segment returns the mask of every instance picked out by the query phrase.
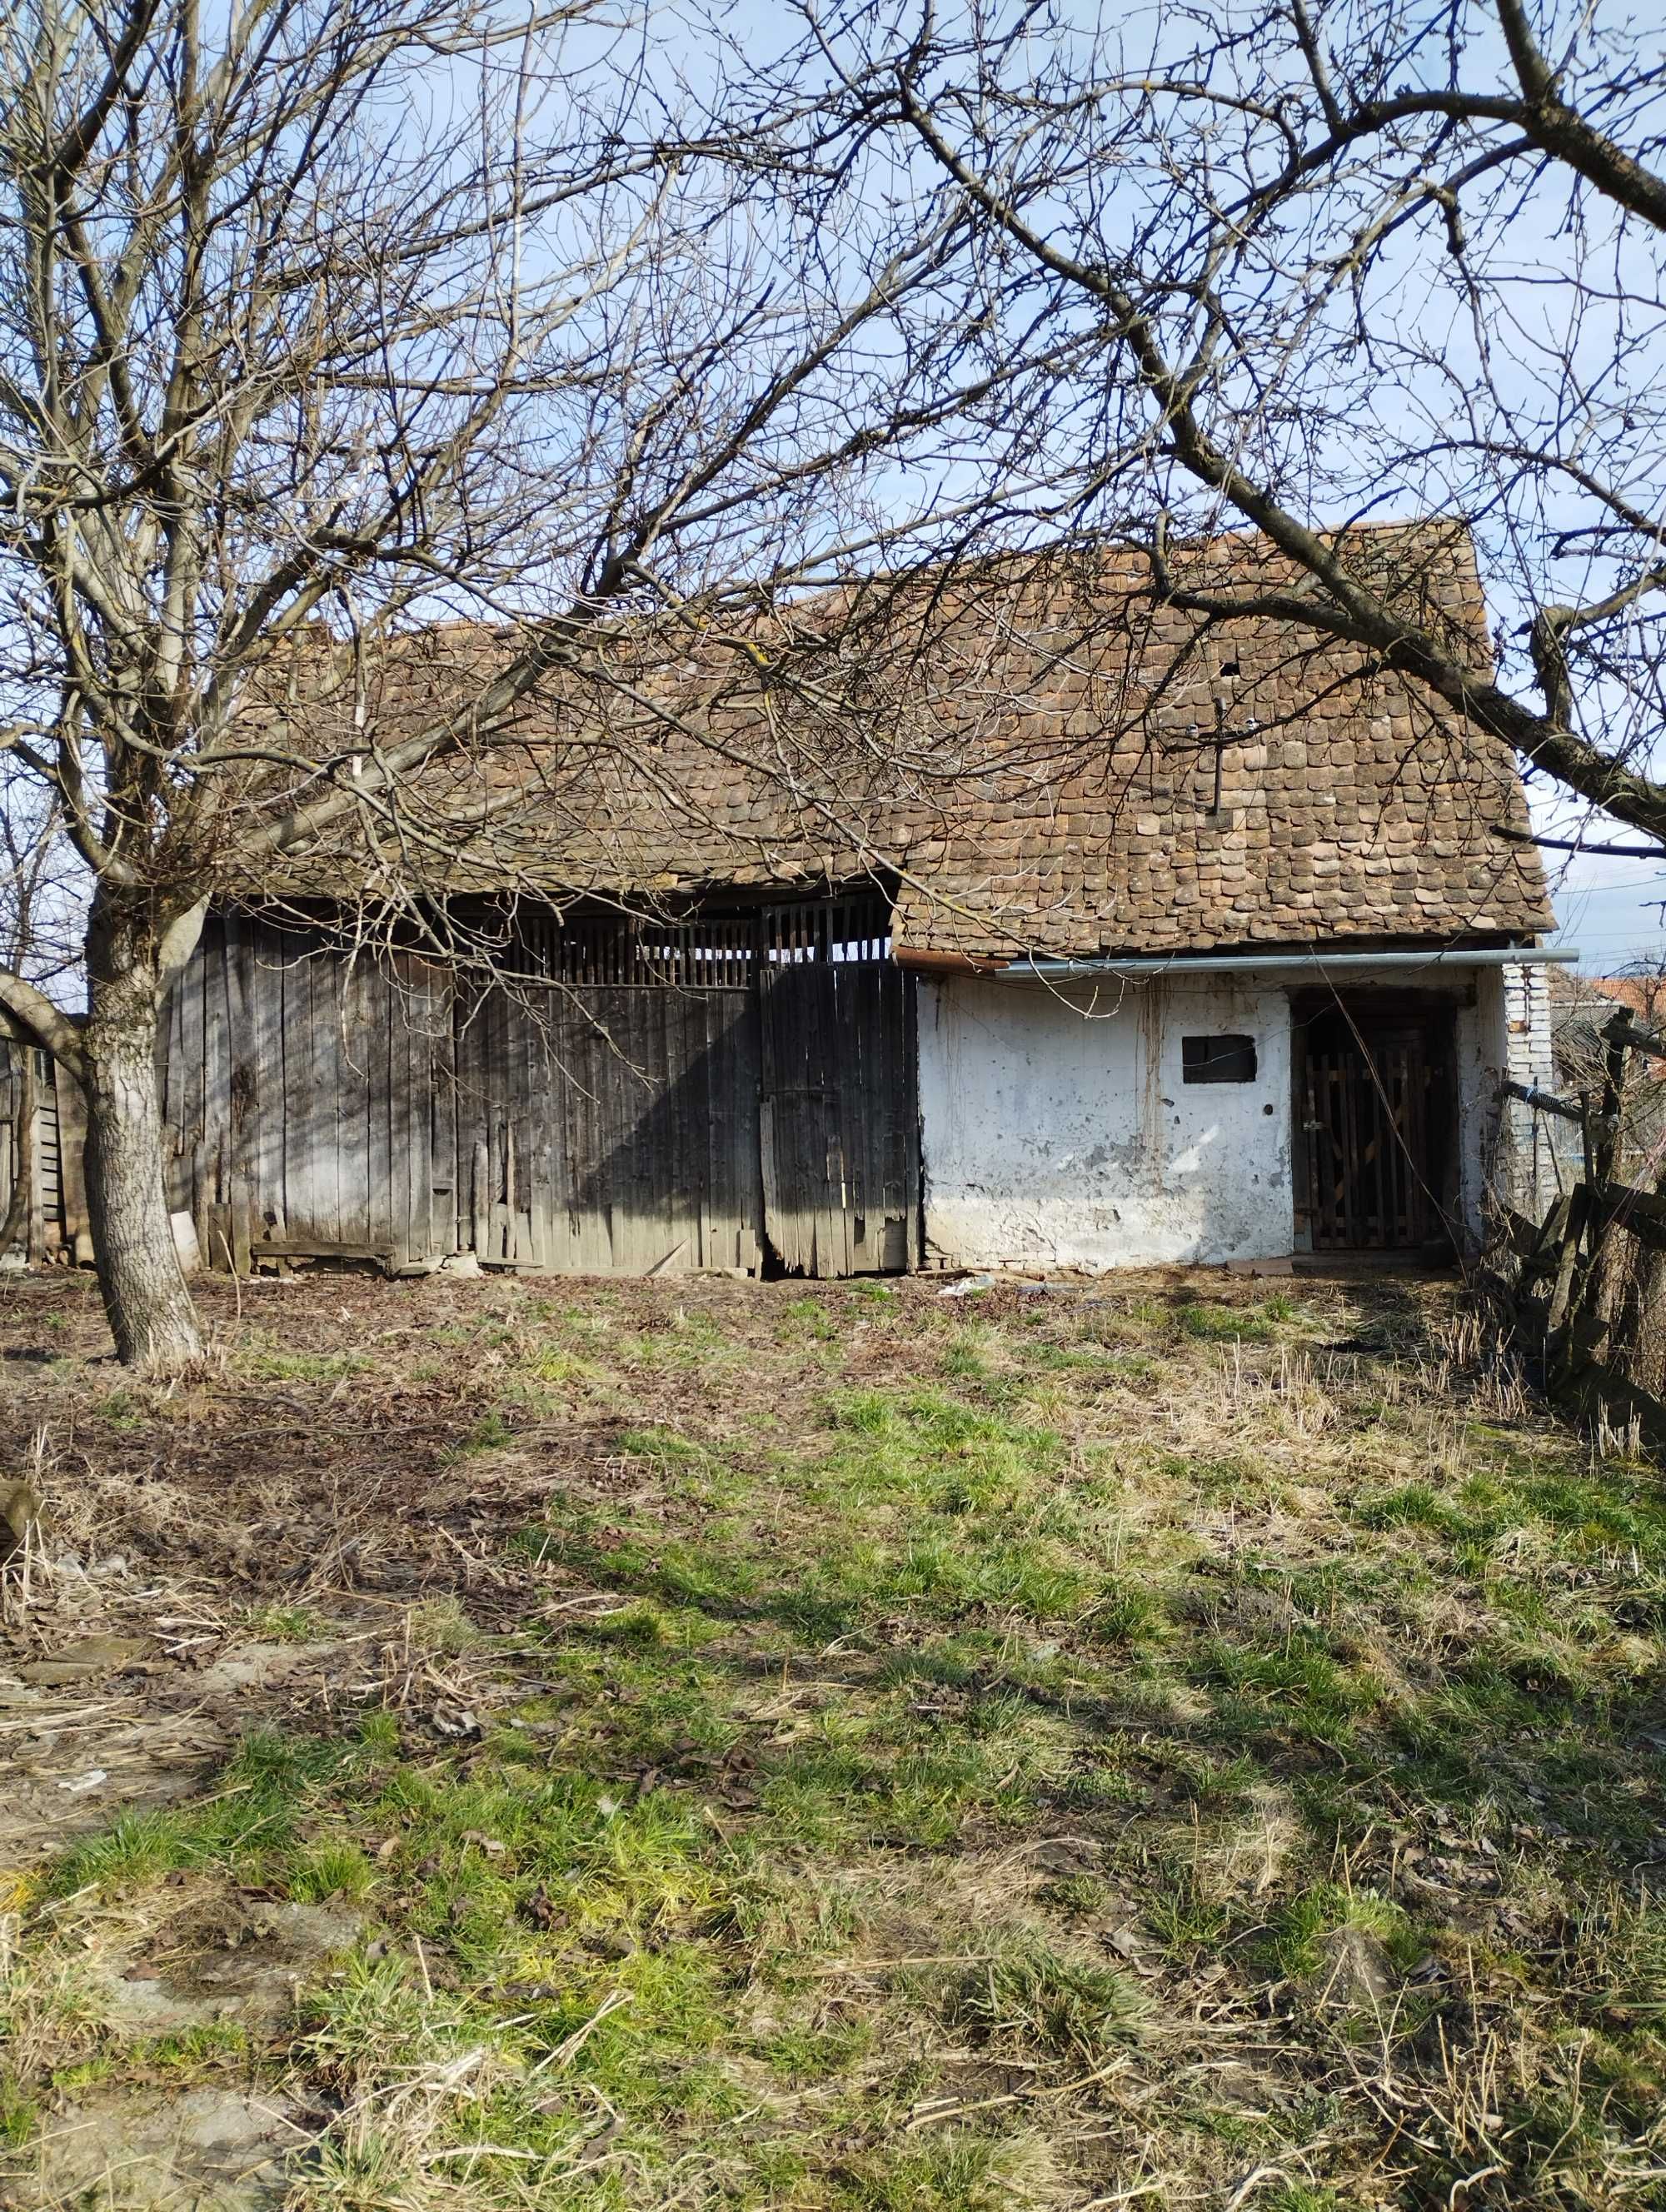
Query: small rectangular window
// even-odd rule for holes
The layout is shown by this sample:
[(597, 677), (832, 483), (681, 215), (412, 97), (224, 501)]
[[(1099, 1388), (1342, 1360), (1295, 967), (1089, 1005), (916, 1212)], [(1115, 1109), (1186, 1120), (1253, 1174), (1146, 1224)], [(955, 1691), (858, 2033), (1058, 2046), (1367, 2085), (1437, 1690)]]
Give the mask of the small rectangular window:
[(1256, 1079), (1257, 1065), (1255, 1042), (1251, 1036), (1242, 1035), (1183, 1036), (1182, 1041), (1183, 1080), (1185, 1084), (1250, 1083)]

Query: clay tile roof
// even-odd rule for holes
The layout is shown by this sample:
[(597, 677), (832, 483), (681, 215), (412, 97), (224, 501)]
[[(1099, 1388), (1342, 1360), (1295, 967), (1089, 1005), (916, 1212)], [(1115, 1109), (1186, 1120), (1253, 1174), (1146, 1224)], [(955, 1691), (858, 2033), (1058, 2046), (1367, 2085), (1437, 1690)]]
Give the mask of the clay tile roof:
[[(1300, 624), (1258, 613), (1211, 628), (1171, 603), (1153, 604), (1143, 562), (1101, 552), (1046, 564), (988, 564), (754, 621), (743, 638), (599, 632), (586, 680), (549, 681), (520, 709), (510, 742), (429, 781), (432, 834), (400, 866), (431, 864), (433, 890), (539, 889), (551, 895), (678, 896), (731, 885), (801, 886), (873, 873), (896, 882), (898, 948), (1000, 959), (1343, 942), (1527, 938), (1554, 926), (1536, 852), (1493, 834), (1528, 826), (1522, 784), (1509, 750), (1350, 645), (1316, 642)], [(1468, 536), (1450, 526), (1353, 532), (1347, 546), (1440, 623), (1476, 668), (1491, 667), (1484, 605)], [(488, 631), (456, 627), (412, 641), (358, 702), (380, 743), (477, 685), (503, 647)], [(1183, 583), (1233, 595), (1299, 591), (1302, 580), (1262, 540), (1235, 536), (1175, 557)], [(288, 887), (334, 890), (368, 868), (362, 849), (339, 843), (298, 857)]]

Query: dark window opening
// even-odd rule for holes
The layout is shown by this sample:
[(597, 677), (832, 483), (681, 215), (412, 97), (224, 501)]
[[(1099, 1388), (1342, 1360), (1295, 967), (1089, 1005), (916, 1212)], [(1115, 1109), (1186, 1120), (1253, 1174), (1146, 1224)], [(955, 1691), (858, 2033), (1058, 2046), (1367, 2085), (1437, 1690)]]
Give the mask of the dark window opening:
[(1184, 1036), (1182, 1040), (1183, 1081), (1186, 1084), (1243, 1083), (1254, 1081), (1257, 1070), (1255, 1040), (1245, 1035), (1216, 1036)]

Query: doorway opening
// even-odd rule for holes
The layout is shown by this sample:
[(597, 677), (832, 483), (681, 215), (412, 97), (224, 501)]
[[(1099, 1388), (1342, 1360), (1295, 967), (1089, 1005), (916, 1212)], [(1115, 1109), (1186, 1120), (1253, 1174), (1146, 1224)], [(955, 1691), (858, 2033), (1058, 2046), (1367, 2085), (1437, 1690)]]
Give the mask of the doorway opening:
[(1298, 994), (1294, 1001), (1297, 1244), (1316, 1252), (1397, 1255), (1439, 1261), (1452, 1255), (1457, 1194), (1456, 1030), (1453, 1002), (1432, 994), (1374, 992)]

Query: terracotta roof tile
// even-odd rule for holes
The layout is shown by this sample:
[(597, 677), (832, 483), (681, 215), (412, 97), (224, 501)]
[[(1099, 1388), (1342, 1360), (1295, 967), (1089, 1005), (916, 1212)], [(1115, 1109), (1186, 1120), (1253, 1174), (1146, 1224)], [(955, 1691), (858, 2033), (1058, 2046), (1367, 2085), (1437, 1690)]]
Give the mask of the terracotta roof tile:
[[(428, 831), (401, 858), (433, 890), (538, 889), (555, 897), (698, 891), (732, 883), (803, 884), (873, 873), (897, 877), (896, 940), (903, 947), (986, 957), (1134, 953), (1325, 939), (1532, 935), (1553, 926), (1537, 854), (1492, 834), (1528, 823), (1517, 766), (1508, 750), (1349, 645), (1321, 645), (1286, 621), (1245, 619), (1211, 633), (1172, 605), (1152, 605), (1140, 565), (1101, 555), (1062, 572), (991, 568), (841, 609), (788, 612), (748, 632), (770, 666), (708, 636), (694, 654), (602, 632), (588, 685), (565, 681), (524, 703), (511, 741), (427, 781)], [(504, 646), (489, 632), (456, 628), (423, 635), (385, 667), (366, 704), (370, 728), (386, 744), (434, 708), (465, 697)], [(1459, 531), (1427, 526), (1351, 538), (1435, 605), (1475, 666), (1486, 665), (1486, 616), (1468, 542)], [(1237, 537), (1193, 552), (1193, 571), (1219, 588), (1292, 587), (1300, 580), (1259, 540)], [(350, 836), (295, 860), (289, 889), (332, 892), (365, 871), (364, 848)], [(301, 726), (293, 700), (274, 712)]]

